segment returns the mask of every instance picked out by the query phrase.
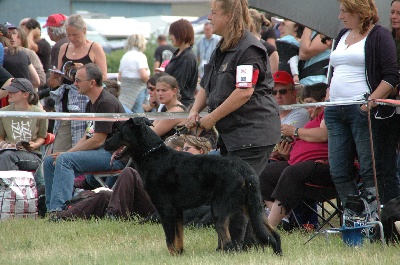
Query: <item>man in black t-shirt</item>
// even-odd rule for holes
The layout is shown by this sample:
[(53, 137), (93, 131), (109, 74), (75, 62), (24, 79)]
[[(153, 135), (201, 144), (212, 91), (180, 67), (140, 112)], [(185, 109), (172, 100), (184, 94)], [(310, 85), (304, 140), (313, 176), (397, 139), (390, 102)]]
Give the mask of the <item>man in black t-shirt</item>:
[(166, 36), (164, 35), (159, 35), (157, 39), (158, 45), (160, 45), (156, 48), (154, 58), (154, 65), (153, 69), (159, 68), (161, 65), (163, 61), (171, 59), (172, 56), (176, 49), (167, 43)]
[[(122, 122), (98, 121), (91, 121), (87, 121), (86, 133), (76, 145), (66, 152), (55, 153), (45, 158), (44, 163), (44, 174), (46, 189), (46, 206), (49, 213), (50, 211), (50, 220), (58, 220), (62, 209), (65, 202), (72, 198), (74, 181), (75, 175), (87, 172), (106, 171), (121, 169), (125, 167), (127, 159), (115, 160), (110, 164), (112, 154), (104, 149), (103, 145), (106, 139), (112, 136)], [(123, 106), (116, 97), (111, 94), (102, 88), (102, 73), (98, 66), (92, 63), (89, 63), (79, 68), (75, 76), (75, 85), (78, 89), (78, 93), (88, 96), (90, 100), (87, 104), (86, 109), (86, 113), (125, 113)]]

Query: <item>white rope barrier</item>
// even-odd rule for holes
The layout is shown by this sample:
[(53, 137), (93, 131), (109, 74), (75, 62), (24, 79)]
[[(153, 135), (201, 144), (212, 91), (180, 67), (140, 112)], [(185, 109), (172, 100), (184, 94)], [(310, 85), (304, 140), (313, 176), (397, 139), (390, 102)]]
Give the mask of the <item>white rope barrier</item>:
[[(164, 120), (182, 118), (188, 118), (188, 112), (163, 112), (131, 113), (74, 113), (52, 112), (32, 112), (10, 111), (0, 111), (0, 117), (36, 118), (46, 119), (63, 120), (83, 120), (106, 121), (122, 121), (137, 117), (145, 117), (151, 120)], [(279, 106), (279, 110), (288, 110), (301, 108), (320, 107), (343, 105), (364, 104), (368, 101), (339, 101), (337, 102), (321, 102), (286, 105)], [(375, 103), (383, 105), (400, 106), (400, 100), (382, 100), (373, 100)], [(202, 112), (199, 116), (205, 116), (208, 112)]]

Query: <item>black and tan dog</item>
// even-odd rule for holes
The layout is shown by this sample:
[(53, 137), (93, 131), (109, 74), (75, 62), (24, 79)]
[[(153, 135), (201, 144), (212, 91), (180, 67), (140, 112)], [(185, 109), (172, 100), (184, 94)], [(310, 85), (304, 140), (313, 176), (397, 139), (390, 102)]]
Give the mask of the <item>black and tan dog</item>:
[(162, 139), (151, 130), (151, 122), (145, 118), (135, 118), (129, 120), (120, 126), (114, 136), (105, 142), (105, 150), (115, 150), (123, 146), (132, 158), (139, 173), (142, 178), (146, 189), (159, 214), (166, 238), (167, 247), (171, 254), (180, 254), (183, 250), (183, 210), (194, 208), (208, 202), (211, 204), (212, 214), (219, 240), (219, 246), (225, 250), (241, 250), (245, 231), (238, 238), (232, 239), (229, 232), (229, 225), (231, 217), (242, 216), (246, 226), (249, 219), (255, 235), (262, 246), (267, 245), (271, 246), (276, 254), (281, 254), (281, 244), (279, 235), (269, 224), (265, 216), (262, 206), (258, 178), (254, 171), (248, 164), (237, 158), (206, 155), (194, 155), (184, 152), (179, 152), (166, 147)]

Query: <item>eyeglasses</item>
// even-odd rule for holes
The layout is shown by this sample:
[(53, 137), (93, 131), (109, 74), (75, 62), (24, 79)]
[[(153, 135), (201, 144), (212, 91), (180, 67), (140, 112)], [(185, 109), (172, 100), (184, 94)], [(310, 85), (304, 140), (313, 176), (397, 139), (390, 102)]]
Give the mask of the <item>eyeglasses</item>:
[(85, 81), (91, 81), (91, 79), (80, 80), (79, 78), (75, 78), (75, 82), (78, 83)]
[(283, 89), (279, 90), (274, 90), (272, 91), (272, 95), (274, 95), (274, 96), (278, 94), (279, 93), (281, 95), (285, 95), (288, 91), (288, 89)]

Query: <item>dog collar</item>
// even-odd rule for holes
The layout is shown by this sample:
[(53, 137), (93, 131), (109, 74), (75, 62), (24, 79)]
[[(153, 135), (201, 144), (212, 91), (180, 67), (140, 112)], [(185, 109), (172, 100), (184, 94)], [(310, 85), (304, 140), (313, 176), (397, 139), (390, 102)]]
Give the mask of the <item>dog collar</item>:
[(143, 154), (143, 157), (148, 155), (149, 153), (153, 152), (158, 149), (165, 144), (163, 143), (162, 143), (156, 147), (153, 148), (147, 151)]

